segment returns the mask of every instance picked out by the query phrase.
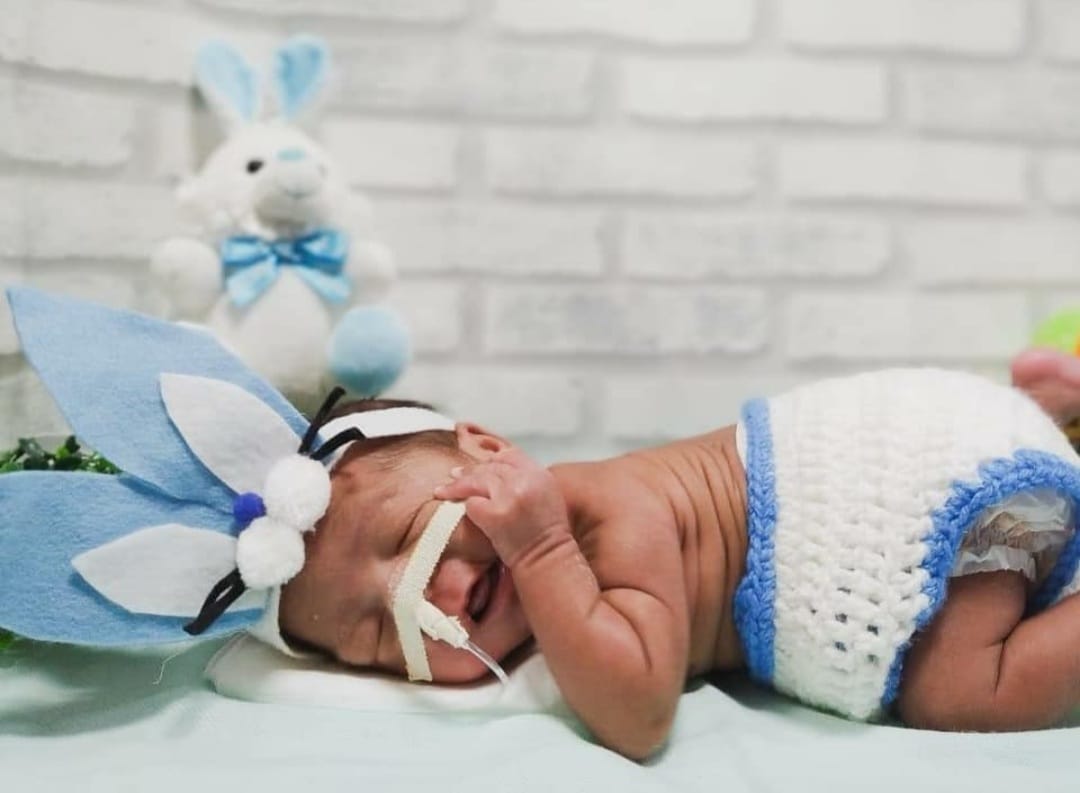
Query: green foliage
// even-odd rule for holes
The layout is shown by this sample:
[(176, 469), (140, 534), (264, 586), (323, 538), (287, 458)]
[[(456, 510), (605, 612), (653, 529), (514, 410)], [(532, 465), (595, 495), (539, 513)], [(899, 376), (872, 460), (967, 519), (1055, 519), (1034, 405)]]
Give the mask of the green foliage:
[(107, 474), (118, 474), (120, 469), (95, 452), (82, 449), (74, 436), (69, 436), (62, 445), (53, 452), (46, 451), (36, 440), (24, 438), (19, 439), (16, 448), (0, 453), (0, 474), (17, 471), (32, 470), (85, 471)]
[[(116, 466), (95, 452), (82, 449), (74, 436), (70, 436), (53, 452), (47, 452), (36, 440), (23, 438), (18, 440), (17, 447), (0, 453), (0, 474), (19, 471), (33, 470), (84, 471), (105, 474), (116, 474), (120, 472)], [(8, 647), (18, 638), (9, 631), (0, 628), (0, 653)]]

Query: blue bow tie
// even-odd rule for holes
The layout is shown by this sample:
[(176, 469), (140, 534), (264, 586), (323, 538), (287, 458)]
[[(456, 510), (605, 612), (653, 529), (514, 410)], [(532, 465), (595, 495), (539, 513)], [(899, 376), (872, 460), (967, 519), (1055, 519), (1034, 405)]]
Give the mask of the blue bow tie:
[(324, 229), (314, 231), (297, 238), (269, 241), (254, 235), (239, 235), (227, 238), (220, 246), (226, 289), (234, 306), (245, 307), (253, 303), (277, 280), (281, 266), (297, 267), (296, 273), (317, 293), (331, 303), (340, 303), (347, 299), (351, 291), (351, 284), (343, 270), (348, 251), (348, 239), (346, 235), (334, 230)]

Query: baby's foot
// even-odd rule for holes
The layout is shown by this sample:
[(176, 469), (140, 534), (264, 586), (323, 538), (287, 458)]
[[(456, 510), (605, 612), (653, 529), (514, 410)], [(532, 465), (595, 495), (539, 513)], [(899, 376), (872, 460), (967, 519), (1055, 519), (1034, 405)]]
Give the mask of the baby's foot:
[(1046, 348), (1031, 348), (1020, 353), (1012, 360), (1011, 369), (1013, 385), (1026, 393), (1040, 405), (1059, 425), (1064, 426), (1080, 418), (1080, 357)]

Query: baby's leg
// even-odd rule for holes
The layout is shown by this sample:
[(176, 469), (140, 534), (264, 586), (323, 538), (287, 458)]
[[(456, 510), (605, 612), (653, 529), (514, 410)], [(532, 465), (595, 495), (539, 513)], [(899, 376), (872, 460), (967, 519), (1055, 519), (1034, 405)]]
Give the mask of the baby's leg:
[(1028, 619), (1023, 619), (1026, 600), (1026, 579), (1018, 572), (1001, 571), (968, 575), (952, 579), (944, 606), (926, 631), (917, 638), (906, 659), (898, 704), (901, 718), (911, 726), (930, 729), (990, 731), (1044, 728), (1061, 720), (1080, 700), (1080, 596), (1072, 596)]

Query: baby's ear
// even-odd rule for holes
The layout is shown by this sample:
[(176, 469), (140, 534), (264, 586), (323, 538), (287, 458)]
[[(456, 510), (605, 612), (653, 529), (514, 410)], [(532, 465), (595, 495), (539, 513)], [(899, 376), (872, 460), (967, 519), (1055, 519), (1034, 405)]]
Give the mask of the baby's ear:
[(460, 450), (477, 459), (487, 459), (513, 446), (511, 443), (502, 437), (490, 432), (479, 425), (469, 422), (460, 422), (455, 425), (455, 433)]

